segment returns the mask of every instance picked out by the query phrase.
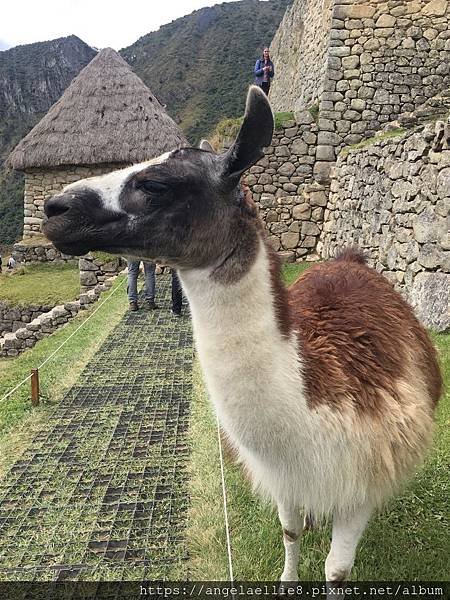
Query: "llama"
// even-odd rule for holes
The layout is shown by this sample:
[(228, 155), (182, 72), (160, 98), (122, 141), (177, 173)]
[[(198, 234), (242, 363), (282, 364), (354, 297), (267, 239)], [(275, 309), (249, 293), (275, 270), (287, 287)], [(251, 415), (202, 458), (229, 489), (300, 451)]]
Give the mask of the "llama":
[(153, 160), (105, 175), (73, 183), (45, 204), (45, 233), (63, 253), (80, 254), (96, 249), (169, 264), (177, 269), (190, 305), (196, 345), (208, 390), (222, 427), (256, 487), (276, 504), (283, 532), (285, 560), (281, 581), (297, 581), (303, 513), (332, 519), (332, 544), (324, 566), (328, 582), (342, 582), (350, 575), (358, 542), (373, 511), (389, 496), (423, 458), (432, 436), (433, 412), (441, 392), (441, 379), (434, 349), (426, 333), (402, 298), (380, 274), (366, 266), (363, 256), (355, 250), (346, 250), (335, 260), (314, 266), (287, 290), (281, 284), (278, 259), (267, 242), (255, 206), (239, 184), (242, 173), (261, 158), (273, 135), (273, 115), (266, 96), (253, 85), (248, 93), (244, 120), (235, 142), (227, 152), (218, 155), (204, 142), (200, 148), (181, 148)]

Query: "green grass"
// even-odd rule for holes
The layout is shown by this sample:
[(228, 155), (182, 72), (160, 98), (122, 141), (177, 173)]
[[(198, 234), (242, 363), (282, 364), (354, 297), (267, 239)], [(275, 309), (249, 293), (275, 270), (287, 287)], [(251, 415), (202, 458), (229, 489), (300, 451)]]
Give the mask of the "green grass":
[(101, 297), (100, 302), (120, 285), (121, 287), (98, 311), (85, 326), (80, 329), (43, 368), (40, 372), (41, 404), (38, 408), (32, 408), (30, 396), (30, 382), (26, 383), (5, 401), (1, 400), (8, 391), (29, 375), (31, 369), (35, 368), (45, 360), (89, 315), (99, 304), (94, 304), (90, 309), (81, 312), (65, 326), (50, 336), (39, 341), (34, 347), (14, 359), (0, 359), (0, 474), (4, 471), (7, 465), (25, 445), (25, 440), (31, 439), (32, 434), (45, 419), (49, 406), (60, 400), (66, 390), (72, 386), (84, 366), (95, 353), (105, 338), (122, 317), (128, 306), (123, 280), (120, 276), (111, 290), (104, 292)]
[(350, 145), (345, 147), (341, 150), (340, 155), (344, 157), (348, 155), (350, 152), (363, 150), (373, 145), (378, 142), (389, 139), (395, 138), (403, 135), (408, 131), (412, 132), (414, 130), (409, 130), (402, 128), (396, 128), (376, 135), (370, 138), (367, 138), (356, 144)]
[[(62, 351), (55, 358), (53, 375), (64, 374), (81, 353), (89, 349), (90, 359), (88, 367), (77, 379), (67, 397), (50, 411), (43, 410), (38, 436), (20, 441), (25, 450), (21, 458), (31, 464), (25, 477), (18, 483), (13, 472), (0, 479), (0, 496), (14, 512), (0, 539), (0, 580), (19, 575), (5, 572), (5, 568), (41, 566), (36, 577), (49, 580), (56, 576), (52, 566), (82, 564), (86, 567), (79, 576), (86, 580), (170, 580), (185, 579), (185, 544), (177, 542), (182, 536), (185, 511), (188, 500), (188, 484), (185, 471), (189, 456), (185, 443), (189, 418), (188, 403), (191, 395), (190, 372), (192, 361), (191, 326), (188, 318), (173, 319), (167, 309), (170, 305), (170, 278), (166, 276), (158, 282), (158, 297), (166, 308), (153, 312), (128, 313), (111, 332), (112, 327), (127, 308), (125, 285), (115, 288), (116, 292), (68, 343), (65, 357)], [(89, 543), (113, 542), (131, 550), (145, 549), (145, 565), (97, 553)], [(121, 495), (118, 512), (108, 509), (112, 493)], [(172, 539), (166, 540), (160, 525), (166, 528), (169, 519)], [(84, 341), (68, 347), (84, 331), (87, 335)], [(62, 395), (52, 387), (51, 396), (53, 404)], [(182, 390), (174, 385), (186, 375)], [(27, 426), (37, 420), (35, 411), (28, 420)], [(50, 375), (45, 367), (42, 371), (46, 384)], [(107, 343), (98, 349), (99, 343), (107, 335)], [(64, 460), (60, 456), (67, 451), (70, 456)], [(35, 515), (34, 507), (40, 507), (42, 512)], [(147, 475), (147, 468), (155, 472)]]
[[(376, 516), (371, 520), (360, 545), (352, 575), (353, 580), (448, 580), (448, 557), (450, 553), (448, 500), (450, 496), (449, 471), (450, 435), (450, 394), (448, 389), (437, 410), (437, 428), (433, 447), (423, 468), (419, 470), (413, 481)], [(191, 504), (188, 537), (190, 548), (190, 569), (192, 579), (228, 579), (228, 573), (216, 421), (203, 383), (199, 364), (194, 373), (194, 386), (191, 433), (193, 451), (191, 469)], [(283, 568), (283, 548), (280, 527), (275, 511), (253, 494), (239, 467), (227, 456), (225, 469), (234, 575), (237, 580), (278, 580)], [(329, 550), (330, 538), (330, 526), (324, 525), (303, 535), (299, 575), (302, 580), (323, 580), (325, 559)], [(450, 382), (450, 334), (434, 334), (433, 338), (439, 350), (445, 382)], [(286, 284), (291, 283), (311, 263), (285, 264), (283, 271)]]
[(288, 263), (283, 265), (282, 274), (282, 279), (286, 286), (288, 286), (298, 279), (298, 277), (315, 263), (309, 262), (302, 262), (300, 263)]
[[(197, 360), (194, 366), (193, 383), (193, 396), (191, 410), (190, 443), (191, 447), (190, 480), (190, 495), (189, 524), (187, 533), (190, 558), (189, 565), (190, 577), (194, 580), (210, 579), (215, 580), (229, 580), (227, 569), (226, 536), (224, 522), (222, 493), (216, 421), (203, 384), (200, 366)], [(233, 484), (228, 471), (227, 476), (227, 487)]]
[(80, 291), (78, 263), (74, 262), (67, 263), (55, 263), (31, 264), (21, 267), (10, 273), (6, 272), (0, 275), (0, 298), (13, 306), (54, 305), (74, 300)]
[[(219, 121), (214, 130), (208, 139), (216, 150), (219, 150), (222, 146), (224, 140), (234, 139), (238, 133), (243, 121), (243, 117), (237, 118), (226, 118)], [(274, 114), (274, 126), (277, 131), (282, 128), (285, 122), (289, 121), (294, 119), (294, 113), (290, 112), (279, 112)]]
[(310, 114), (313, 118), (316, 123), (318, 122), (319, 116), (319, 106), (318, 102), (309, 107), (308, 110)]
[(114, 255), (106, 252), (98, 251), (94, 251), (90, 253), (95, 259), (96, 259), (103, 262), (104, 263), (113, 262), (117, 262), (121, 259), (118, 255)]
[(278, 130), (282, 128), (285, 122), (290, 121), (294, 119), (294, 113), (292, 112), (276, 112), (278, 113), (274, 113), (274, 119), (275, 129)]

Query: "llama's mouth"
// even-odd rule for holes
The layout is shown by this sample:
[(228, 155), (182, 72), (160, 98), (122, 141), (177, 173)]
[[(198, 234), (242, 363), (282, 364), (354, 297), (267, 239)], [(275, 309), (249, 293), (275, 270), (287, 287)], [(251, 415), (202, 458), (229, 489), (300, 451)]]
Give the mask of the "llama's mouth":
[(128, 247), (122, 246), (103, 245), (98, 243), (88, 243), (82, 240), (72, 241), (51, 239), (54, 246), (62, 253), (75, 256), (81, 256), (86, 254), (91, 251), (100, 251), (115, 254), (132, 254), (132, 249)]
[(81, 242), (74, 242), (60, 241), (53, 239), (49, 238), (57, 249), (64, 254), (74, 256), (81, 256), (86, 254), (90, 251), (93, 250), (92, 245)]
[(127, 256), (141, 256), (137, 249), (126, 245), (115, 246), (110, 244), (104, 245), (100, 243), (89, 243), (84, 240), (78, 240), (72, 241), (53, 239), (49, 238), (55, 247), (64, 254), (74, 256), (82, 256), (92, 251), (102, 251), (111, 254)]
[(44, 218), (42, 225), (42, 231), (46, 237), (50, 240), (59, 251), (65, 254), (73, 255), (77, 256), (85, 254), (89, 251), (92, 244), (85, 240), (74, 236), (73, 230), (61, 223), (62, 219), (58, 217)]
[(42, 225), (42, 232), (55, 246), (62, 253), (74, 256), (81, 256), (86, 254), (91, 251), (99, 250), (115, 254), (123, 253), (125, 248), (129, 248), (127, 243), (111, 243), (111, 240), (119, 237), (118, 232), (114, 231), (115, 227), (115, 221), (111, 222), (112, 227), (100, 229), (94, 227), (90, 224), (85, 224), (78, 229), (73, 223), (62, 216), (53, 216), (49, 218), (44, 218)]
[(95, 191), (83, 189), (81, 191), (62, 193), (47, 200), (44, 207), (45, 215), (42, 224), (42, 230), (45, 236), (63, 253), (75, 256), (83, 255), (92, 250), (106, 250), (106, 246), (115, 248), (107, 251), (119, 253), (130, 237), (127, 226), (128, 218), (126, 213), (104, 209), (100, 196)]

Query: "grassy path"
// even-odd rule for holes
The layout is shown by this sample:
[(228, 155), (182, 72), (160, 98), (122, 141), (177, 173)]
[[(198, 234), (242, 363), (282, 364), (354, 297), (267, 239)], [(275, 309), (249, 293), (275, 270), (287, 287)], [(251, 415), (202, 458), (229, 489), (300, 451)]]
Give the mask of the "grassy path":
[(184, 576), (186, 552), (184, 537), (187, 503), (186, 464), (189, 457), (187, 433), (192, 387), (192, 336), (189, 318), (174, 318), (169, 311), (169, 279), (161, 276), (157, 293), (165, 308), (152, 312), (127, 313), (85, 368), (80, 377), (58, 406), (54, 408), (25, 451), (0, 482), (0, 580), (53, 580), (64, 579), (97, 580), (178, 578)]

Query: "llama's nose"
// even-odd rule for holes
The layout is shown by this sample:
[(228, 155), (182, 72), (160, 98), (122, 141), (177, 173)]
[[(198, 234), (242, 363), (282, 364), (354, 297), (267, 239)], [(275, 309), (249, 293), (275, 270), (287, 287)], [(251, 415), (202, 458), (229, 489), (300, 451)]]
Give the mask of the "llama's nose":
[(64, 194), (60, 194), (45, 201), (44, 208), (45, 213), (48, 218), (56, 216), (60, 216), (69, 210), (72, 204), (72, 197)]

